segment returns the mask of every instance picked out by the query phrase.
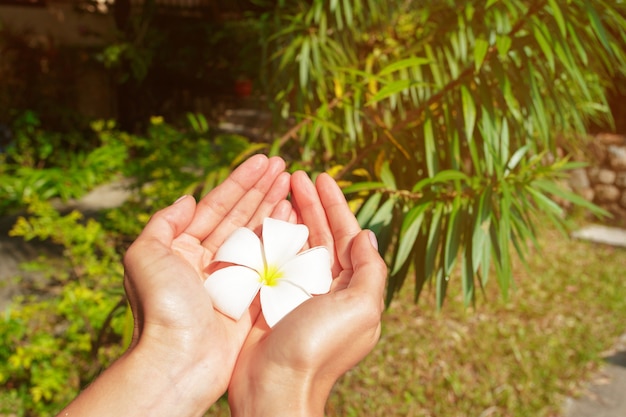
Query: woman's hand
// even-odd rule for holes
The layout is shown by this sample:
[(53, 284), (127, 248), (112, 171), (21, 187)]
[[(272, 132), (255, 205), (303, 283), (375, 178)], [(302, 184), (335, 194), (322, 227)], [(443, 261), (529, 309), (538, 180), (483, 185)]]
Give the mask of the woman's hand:
[(299, 222), (306, 224), (310, 229), (309, 246), (326, 246), (334, 256), (332, 268), (334, 280), (331, 290), (328, 294), (316, 296), (302, 304), (269, 330), (261, 314), (254, 324), (239, 356), (229, 389), (229, 399), (233, 416), (315, 416), (322, 416), (327, 398), (333, 385), (339, 377), (365, 357), (375, 345), (379, 337), (386, 273), (386, 266), (377, 251), (375, 239), (371, 232), (361, 230), (341, 191), (332, 178), (324, 174), (320, 175), (315, 186), (303, 172), (297, 172), (292, 176), (291, 185), (295, 214)]

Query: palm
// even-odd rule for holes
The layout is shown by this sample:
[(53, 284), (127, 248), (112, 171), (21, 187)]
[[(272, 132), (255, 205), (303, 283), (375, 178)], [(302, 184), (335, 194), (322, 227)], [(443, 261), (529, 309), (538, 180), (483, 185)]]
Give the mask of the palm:
[(188, 198), (156, 215), (146, 227), (143, 233), (129, 249), (126, 260), (127, 279), (125, 284), (135, 318), (134, 345), (146, 339), (165, 352), (177, 351), (185, 354), (196, 361), (215, 362), (213, 369), (223, 370), (217, 379), (225, 389), (239, 350), (259, 310), (251, 309), (248, 315), (236, 322), (215, 311), (203, 286), (205, 271), (215, 251), (237, 227), (257, 228), (264, 218), (271, 215), (279, 217), (286, 212), (283, 202), (288, 192), (289, 175), (283, 172), (285, 163), (279, 159), (267, 159), (260, 156), (251, 159), (231, 174), (229, 178), (196, 205), (192, 198)]

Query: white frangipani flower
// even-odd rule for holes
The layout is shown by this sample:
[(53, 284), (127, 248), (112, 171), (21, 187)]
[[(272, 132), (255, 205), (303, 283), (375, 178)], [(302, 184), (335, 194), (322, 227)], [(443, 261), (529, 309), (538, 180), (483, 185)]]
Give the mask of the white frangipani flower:
[(307, 226), (300, 224), (294, 224), (266, 217), (263, 223), (262, 240), (251, 230), (243, 227), (238, 229), (224, 242), (215, 255), (214, 262), (223, 262), (233, 264), (211, 273), (204, 284), (215, 307), (224, 314), (236, 320), (240, 319), (259, 291), (262, 311), (270, 328), (290, 312), (313, 295), (327, 293), (332, 282), (329, 251), (323, 247), (316, 247), (297, 254), (308, 239), (309, 232)]

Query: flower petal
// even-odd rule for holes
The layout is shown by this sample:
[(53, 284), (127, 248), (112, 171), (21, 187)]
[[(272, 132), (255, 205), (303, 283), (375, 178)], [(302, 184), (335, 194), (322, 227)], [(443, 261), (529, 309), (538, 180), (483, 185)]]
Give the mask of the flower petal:
[(300, 224), (295, 224), (270, 218), (264, 219), (262, 235), (265, 254), (265, 259), (268, 265), (279, 267), (287, 261), (295, 256), (301, 249), (308, 238), (309, 232), (307, 226)]
[(213, 304), (215, 308), (224, 314), (238, 321), (250, 305), (261, 285), (258, 273), (250, 268), (235, 265), (223, 268), (211, 274), (204, 283)]
[(312, 297), (300, 288), (287, 282), (283, 281), (274, 286), (262, 286), (260, 293), (261, 308), (266, 321), (269, 327), (273, 327), (278, 321), (305, 301)]
[(254, 232), (246, 228), (242, 227), (237, 229), (231, 234), (217, 251), (213, 261), (221, 261), (249, 267), (261, 273), (264, 269), (263, 252), (262, 244), (259, 238)]
[(328, 292), (332, 283), (332, 276), (330, 259), (330, 255), (328, 251), (325, 247), (315, 247), (299, 254), (281, 267), (281, 272), (283, 273), (282, 280), (290, 282), (311, 294), (322, 294)]

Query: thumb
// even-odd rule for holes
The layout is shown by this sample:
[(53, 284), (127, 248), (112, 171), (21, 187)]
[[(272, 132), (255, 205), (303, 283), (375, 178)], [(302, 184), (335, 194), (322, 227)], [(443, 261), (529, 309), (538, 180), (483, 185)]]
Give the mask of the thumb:
[(173, 240), (182, 233), (189, 224), (193, 218), (196, 203), (192, 196), (186, 195), (180, 198), (173, 204), (155, 213), (144, 228), (137, 240), (146, 239), (155, 240), (165, 245), (170, 245)]
[(376, 237), (372, 231), (368, 230), (362, 230), (354, 239), (351, 249), (351, 258), (353, 274), (349, 287), (354, 288), (358, 287), (376, 297), (380, 296), (382, 298), (384, 291), (387, 273), (387, 266), (378, 251)]

